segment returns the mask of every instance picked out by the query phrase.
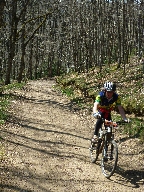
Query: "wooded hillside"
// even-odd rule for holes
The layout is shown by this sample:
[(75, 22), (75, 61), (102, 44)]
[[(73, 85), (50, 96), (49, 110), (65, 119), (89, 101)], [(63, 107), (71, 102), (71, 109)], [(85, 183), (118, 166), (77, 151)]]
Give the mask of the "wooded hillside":
[(0, 80), (4, 82), (7, 85), (13, 80), (20, 82), (27, 79), (35, 79), (43, 77), (49, 77), (60, 74), (67, 71), (71, 68), (78, 72), (85, 72), (92, 67), (99, 66), (102, 71), (102, 65), (109, 65), (114, 62), (117, 62), (118, 67), (127, 63), (131, 55), (136, 55), (140, 58), (142, 56), (144, 45), (144, 1), (134, 0), (113, 0), (109, 1), (101, 0), (41, 0), (10, 0), (5, 2), (1, 8), (1, 17), (3, 21), (1, 24), (0, 33)]

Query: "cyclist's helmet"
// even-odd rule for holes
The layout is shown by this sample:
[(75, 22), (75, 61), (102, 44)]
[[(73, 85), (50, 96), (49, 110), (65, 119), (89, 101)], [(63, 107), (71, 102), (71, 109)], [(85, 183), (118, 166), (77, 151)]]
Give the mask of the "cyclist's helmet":
[(108, 91), (115, 91), (116, 89), (116, 84), (115, 84), (111, 82), (105, 82), (104, 87), (105, 90)]

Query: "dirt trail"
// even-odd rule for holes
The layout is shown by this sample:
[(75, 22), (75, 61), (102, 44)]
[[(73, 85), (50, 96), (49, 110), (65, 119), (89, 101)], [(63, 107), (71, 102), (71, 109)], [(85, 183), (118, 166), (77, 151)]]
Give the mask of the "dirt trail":
[(101, 174), (100, 161), (96, 164), (90, 163), (89, 152), (89, 139), (93, 130), (93, 118), (89, 115), (79, 115), (75, 112), (71, 110), (71, 103), (63, 96), (52, 88), (55, 81), (51, 80), (30, 81), (24, 90), (18, 91), (14, 94), (21, 96), (19, 100), (13, 100), (11, 112), (13, 113), (13, 118), (6, 126), (1, 128), (1, 136), (3, 141), (7, 143), (8, 157), (8, 162), (5, 166), (1, 165), (1, 180), (0, 191), (5, 192), (11, 191), (14, 192), (69, 192), (82, 192), (98, 192), (96, 191), (104, 192), (140, 192), (144, 191), (144, 169), (143, 160), (144, 156), (137, 139), (134, 139), (125, 140), (119, 144), (119, 159), (118, 168), (115, 174), (109, 179), (107, 179)]

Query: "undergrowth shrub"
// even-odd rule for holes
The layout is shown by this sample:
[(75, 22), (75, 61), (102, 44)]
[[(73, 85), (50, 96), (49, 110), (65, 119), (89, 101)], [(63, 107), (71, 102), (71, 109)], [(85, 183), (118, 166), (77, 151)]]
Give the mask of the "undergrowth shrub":
[[(116, 64), (112, 65), (112, 64), (108, 66), (109, 65), (104, 66), (100, 73), (98, 68), (94, 68), (90, 69), (88, 73), (80, 73), (82, 74), (74, 73), (68, 74), (57, 78), (57, 87), (59, 87), (62, 91), (63, 93), (63, 88), (69, 97), (70, 94), (70, 99), (75, 102), (81, 107), (85, 107), (93, 109), (92, 108), (95, 98), (103, 86), (104, 81), (112, 81), (116, 83), (117, 85), (117, 92), (120, 96), (122, 101), (122, 105), (127, 114), (135, 114), (135, 116), (143, 116), (144, 112), (144, 80), (141, 71), (141, 69), (137, 67), (137, 63), (136, 62), (132, 60), (132, 63), (130, 63), (126, 65), (125, 66), (121, 65), (121, 68), (117, 69)], [(144, 137), (144, 132), (143, 127), (142, 127), (140, 122), (135, 120), (133, 123), (133, 128), (131, 129), (127, 127), (127, 130), (130, 135), (136, 135), (139, 137), (143, 139)]]
[[(7, 110), (10, 103), (11, 102), (9, 102), (12, 96), (13, 95), (9, 94), (9, 90), (12, 91), (16, 89), (20, 89), (23, 88), (24, 84), (25, 85), (24, 81), (23, 83), (19, 83), (15, 82), (14, 83), (3, 86), (3, 94), (0, 95), (0, 124), (3, 124), (7, 118), (8, 116)], [(7, 92), (7, 94), (4, 94), (4, 92)]]
[(3, 124), (4, 122), (7, 118), (7, 112), (6, 111), (9, 103), (8, 98), (9, 97), (2, 97), (1, 95), (0, 100), (0, 124)]

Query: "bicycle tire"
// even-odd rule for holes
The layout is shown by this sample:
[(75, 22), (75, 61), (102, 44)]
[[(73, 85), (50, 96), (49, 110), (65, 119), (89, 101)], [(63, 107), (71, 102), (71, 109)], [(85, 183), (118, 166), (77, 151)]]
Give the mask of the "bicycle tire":
[(95, 163), (97, 160), (100, 153), (102, 153), (103, 143), (101, 139), (100, 138), (98, 142), (94, 147), (92, 141), (89, 150), (90, 148), (90, 158), (92, 163)]
[(104, 150), (105, 146), (103, 149), (101, 163), (101, 167), (103, 175), (107, 178), (110, 178), (114, 173), (117, 166), (118, 156), (118, 149), (117, 144), (114, 140), (110, 140), (109, 142), (108, 140), (108, 144), (107, 142), (108, 146), (107, 154), (108, 155), (104, 156)]
[(89, 149), (90, 149), (90, 158), (92, 163), (95, 163), (97, 161), (99, 154), (98, 150), (99, 151), (97, 144), (96, 146), (94, 146), (92, 145), (92, 141)]

